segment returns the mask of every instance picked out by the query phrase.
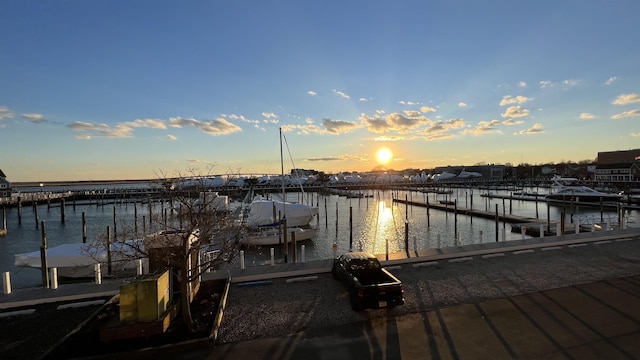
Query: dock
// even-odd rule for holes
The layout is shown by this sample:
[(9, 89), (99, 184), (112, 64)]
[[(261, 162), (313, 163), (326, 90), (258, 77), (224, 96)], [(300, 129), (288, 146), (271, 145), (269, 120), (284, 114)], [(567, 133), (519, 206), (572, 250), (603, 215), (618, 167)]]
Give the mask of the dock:
[(434, 204), (425, 202), (397, 199), (392, 200), (396, 202), (412, 206), (433, 208), (437, 210), (457, 213), (463, 215), (475, 216), (477, 217), (511, 223), (547, 223), (547, 220), (521, 216), (497, 212), (494, 212), (477, 209), (472, 209), (450, 204), (442, 204), (438, 203)]

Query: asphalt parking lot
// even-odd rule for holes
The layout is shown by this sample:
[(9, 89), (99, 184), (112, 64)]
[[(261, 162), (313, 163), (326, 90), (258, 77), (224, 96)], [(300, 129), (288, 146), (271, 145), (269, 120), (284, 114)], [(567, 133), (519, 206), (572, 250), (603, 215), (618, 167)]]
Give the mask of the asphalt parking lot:
[(323, 274), (311, 281), (287, 283), (283, 278), (262, 286), (232, 285), (217, 345), (211, 352), (186, 354), (184, 358), (246, 359), (320, 359), (379, 358), (393, 359), (544, 358), (640, 358), (640, 311), (637, 305), (640, 298), (640, 251), (638, 240), (624, 240), (540, 249), (471, 257), (425, 264), (407, 264), (389, 269), (404, 282), (406, 304), (395, 308), (354, 312), (350, 308), (345, 289), (328, 274)]

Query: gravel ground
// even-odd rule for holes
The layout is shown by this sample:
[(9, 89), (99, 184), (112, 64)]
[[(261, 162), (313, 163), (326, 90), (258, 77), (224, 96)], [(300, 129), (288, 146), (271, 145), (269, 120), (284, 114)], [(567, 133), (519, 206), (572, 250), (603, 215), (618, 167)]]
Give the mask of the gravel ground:
[(629, 241), (595, 244), (578, 247), (564, 247), (560, 249), (517, 254), (507, 253), (502, 256), (486, 258), (475, 256), (473, 260), (457, 262), (441, 261), (435, 265), (416, 267), (409, 264), (389, 270), (404, 283), (406, 304), (395, 308), (355, 312), (351, 310), (346, 289), (329, 274), (319, 275), (316, 281), (287, 283), (284, 279), (274, 280), (272, 285), (252, 286), (233, 285), (229, 295), (218, 340), (227, 343), (261, 338), (276, 337), (294, 333), (307, 328), (327, 327), (348, 324), (385, 316), (390, 312), (396, 315), (428, 311), (432, 309), (510, 296), (626, 276), (640, 274), (640, 239)]

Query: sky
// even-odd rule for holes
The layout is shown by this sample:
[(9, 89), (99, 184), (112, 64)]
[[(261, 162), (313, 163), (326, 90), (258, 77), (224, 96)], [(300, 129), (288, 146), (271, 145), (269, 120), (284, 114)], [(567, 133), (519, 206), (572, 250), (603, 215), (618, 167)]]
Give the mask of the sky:
[[(375, 1), (270, 1), (264, 0), (168, 1), (4, 0), (0, 2), (0, 168), (11, 182), (79, 180), (148, 179), (190, 175), (237, 174), (277, 174), (281, 172), (279, 129), (284, 133), (285, 172), (294, 167), (331, 173), (385, 169), (431, 169), (437, 166), (491, 164), (538, 164), (595, 160), (599, 151), (640, 149), (640, 2), (635, 0), (485, 1)], [(375, 153), (384, 146), (392, 152), (388, 162), (379, 161)]]

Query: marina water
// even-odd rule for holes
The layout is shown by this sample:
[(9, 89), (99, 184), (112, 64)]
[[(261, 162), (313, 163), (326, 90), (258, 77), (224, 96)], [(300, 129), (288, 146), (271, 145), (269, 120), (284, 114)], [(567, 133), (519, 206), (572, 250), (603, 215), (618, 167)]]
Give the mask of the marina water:
[[(470, 208), (495, 212), (497, 204), (499, 214), (509, 214), (546, 220), (559, 221), (563, 205), (549, 205), (542, 199), (537, 202), (486, 197), (487, 190), (464, 188), (452, 188), (449, 193), (426, 193), (408, 190), (365, 190), (357, 193), (363, 197), (349, 198), (344, 196), (307, 193), (303, 199), (301, 193), (287, 193), (287, 201), (318, 205), (319, 217), (310, 224), (318, 227), (318, 234), (313, 241), (298, 242), (298, 261), (302, 260), (301, 245), (305, 245), (305, 260), (332, 259), (334, 242), (339, 254), (350, 250), (371, 252), (377, 254), (405, 252), (405, 239), (408, 233), (409, 250), (448, 247), (496, 241), (496, 224), (493, 220), (418, 206), (408, 206), (393, 199), (418, 202), (436, 204), (443, 200), (451, 201), (456, 200), (459, 208)], [(133, 222), (135, 211), (140, 222), (149, 205), (124, 201), (116, 201), (108, 204), (87, 203), (72, 205), (67, 202), (65, 209), (65, 222), (61, 221), (62, 210), (59, 203), (49, 205), (44, 203), (38, 205), (38, 222), (45, 221), (47, 242), (49, 248), (66, 243), (81, 243), (83, 239), (82, 224), (82, 214), (84, 212), (87, 226), (87, 243), (105, 235), (108, 226), (113, 227), (115, 211), (118, 225), (123, 221)], [(40, 269), (14, 267), (14, 258), (16, 254), (39, 251), (42, 241), (42, 230), (40, 224), (36, 225), (35, 214), (32, 206), (23, 206), (22, 211), (22, 221), (19, 225), (17, 208), (6, 208), (8, 234), (0, 239), (0, 272), (10, 271), (13, 288), (38, 286), (42, 283)], [(618, 212), (614, 209), (605, 209), (602, 213), (598, 207), (581, 207), (569, 209), (565, 206), (566, 222), (602, 223), (618, 224)], [(270, 247), (245, 249), (245, 266), (261, 266), (270, 263)], [(511, 224), (499, 222), (497, 240), (502, 242), (523, 239), (521, 233), (511, 233)], [(628, 226), (635, 227), (640, 223), (640, 213), (636, 210), (626, 212), (625, 216)], [(282, 261), (284, 252), (281, 246), (274, 246), (276, 261)], [(493, 195), (510, 195), (510, 190), (490, 190)], [(152, 203), (153, 211), (160, 211), (168, 203)], [(289, 262), (293, 258), (289, 250)], [(233, 202), (232, 207), (241, 205)]]

